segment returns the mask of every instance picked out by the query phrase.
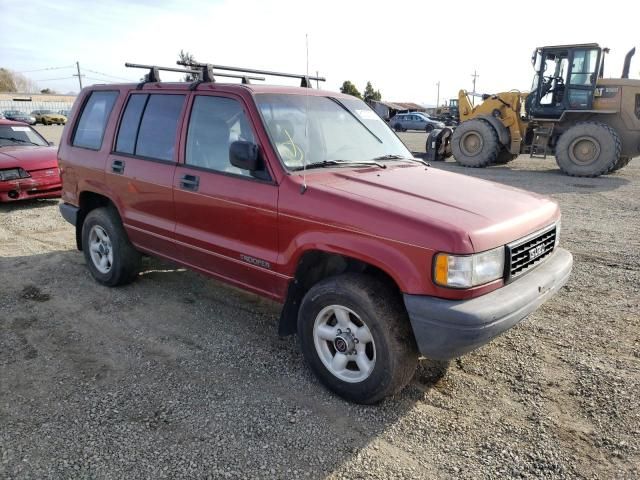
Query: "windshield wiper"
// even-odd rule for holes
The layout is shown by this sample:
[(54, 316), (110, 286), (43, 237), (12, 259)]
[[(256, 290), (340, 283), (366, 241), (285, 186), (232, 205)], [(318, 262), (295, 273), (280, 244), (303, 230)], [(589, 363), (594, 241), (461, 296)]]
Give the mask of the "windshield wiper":
[(369, 133), (380, 143), (382, 144), (383, 142), (366, 124), (362, 121), (347, 107), (335, 97), (326, 97), (328, 98), (337, 104), (346, 111)]
[[(39, 146), (38, 144), (30, 141), (13, 137), (0, 137), (0, 140), (7, 140), (16, 142), (21, 143), (25, 143), (37, 146)], [(6, 146), (8, 145), (4, 145), (2, 146)]]
[(307, 164), (303, 167), (298, 167), (294, 170), (298, 170), (317, 168), (321, 168), (335, 166), (377, 166), (383, 169), (387, 168), (387, 166), (374, 160), (370, 161), (361, 161), (353, 160), (355, 161), (343, 160), (322, 160), (324, 161), (314, 162)]
[(411, 161), (422, 164), (426, 166), (431, 166), (431, 164), (421, 159), (413, 157), (405, 157), (400, 155), (394, 154), (383, 155), (372, 159), (374, 161), (393, 160), (397, 159), (398, 160), (404, 160)]

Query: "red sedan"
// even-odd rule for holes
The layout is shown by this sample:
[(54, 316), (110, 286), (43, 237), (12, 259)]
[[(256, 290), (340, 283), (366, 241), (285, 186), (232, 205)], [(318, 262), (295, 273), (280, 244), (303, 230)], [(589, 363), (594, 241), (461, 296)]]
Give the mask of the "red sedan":
[(20, 122), (0, 119), (0, 202), (12, 201), (33, 198), (50, 198), (61, 197), (61, 182), (57, 159), (57, 148), (52, 146), (36, 131), (30, 126)]

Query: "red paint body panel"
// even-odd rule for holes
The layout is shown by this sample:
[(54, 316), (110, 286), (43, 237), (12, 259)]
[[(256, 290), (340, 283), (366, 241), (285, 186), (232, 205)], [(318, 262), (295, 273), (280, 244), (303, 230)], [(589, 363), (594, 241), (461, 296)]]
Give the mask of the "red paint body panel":
[[(79, 95), (70, 126), (77, 121), (75, 113), (92, 90), (120, 90), (100, 151), (95, 152), (70, 146), (71, 128), (66, 129), (59, 151), (59, 159), (63, 170), (64, 202), (79, 206), (79, 192), (88, 191), (99, 193), (112, 200), (118, 208), (133, 242), (141, 250), (165, 257), (270, 298), (282, 301), (302, 255), (313, 249), (350, 256), (380, 268), (393, 278), (404, 293), (459, 299), (476, 297), (503, 286), (502, 280), (466, 290), (449, 289), (436, 286), (431, 279), (433, 256), (439, 252), (466, 254), (492, 249), (523, 237), (557, 221), (561, 215), (555, 202), (540, 196), (502, 185), (406, 162), (387, 163), (388, 168), (332, 168), (312, 170), (306, 173), (306, 191), (302, 193), (302, 173), (287, 173), (273, 149), (255, 103), (254, 94), (265, 92), (344, 97), (340, 94), (309, 89), (213, 83), (200, 84), (193, 92), (186, 83), (144, 84), (142, 92), (181, 92), (188, 96), (182, 118), (175, 162), (157, 162), (111, 154), (117, 124), (126, 98), (135, 85), (93, 87)], [(185, 165), (183, 157), (189, 114), (194, 95), (217, 95), (234, 98), (242, 102), (271, 177), (271, 182), (212, 172)], [(200, 182), (197, 193), (180, 188), (180, 178), (186, 174), (198, 176)], [(111, 162), (116, 158), (125, 162), (125, 176), (110, 173)]]
[[(13, 145), (0, 147), (0, 169), (22, 168), (30, 174), (30, 178), (0, 181), (0, 202), (6, 202), (37, 198), (53, 198), (60, 197), (62, 185), (58, 165), (55, 147), (50, 147), (26, 145)], [(2, 124), (25, 126), (22, 123), (2, 120)]]

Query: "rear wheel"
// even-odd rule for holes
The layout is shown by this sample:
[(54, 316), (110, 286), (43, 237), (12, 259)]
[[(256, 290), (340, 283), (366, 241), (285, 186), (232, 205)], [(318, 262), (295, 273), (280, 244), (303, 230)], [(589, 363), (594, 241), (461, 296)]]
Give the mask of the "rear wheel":
[(412, 378), (417, 365), (418, 353), (407, 315), (399, 295), (378, 279), (363, 274), (345, 274), (323, 280), (311, 288), (302, 301), (298, 319), (298, 331), (302, 352), (308, 364), (323, 384), (339, 395), (351, 401), (367, 404), (375, 403), (401, 390)]
[(141, 262), (141, 256), (130, 242), (115, 208), (104, 207), (92, 210), (85, 219), (82, 228), (82, 246), (86, 262), (92, 275), (99, 283), (109, 286), (115, 286), (127, 284), (135, 279), (140, 270)]
[(501, 147), (499, 143), (497, 134), (493, 127), (487, 122), (481, 119), (473, 119), (461, 123), (455, 130), (452, 137), (451, 145), (454, 157), (461, 165), (474, 168), (483, 167), (496, 162)]
[(605, 124), (594, 122), (577, 123), (563, 133), (556, 146), (555, 151), (557, 164), (564, 173), (571, 176), (586, 177), (595, 177), (612, 171), (620, 161), (621, 142), (615, 130)]

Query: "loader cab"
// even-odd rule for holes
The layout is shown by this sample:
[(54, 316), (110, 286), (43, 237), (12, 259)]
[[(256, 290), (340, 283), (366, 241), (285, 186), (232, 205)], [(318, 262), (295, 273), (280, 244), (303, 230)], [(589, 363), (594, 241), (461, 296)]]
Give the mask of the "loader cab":
[(530, 96), (531, 100), (528, 112), (531, 117), (538, 118), (559, 118), (565, 110), (589, 110), (593, 108), (594, 93), (598, 76), (602, 54), (602, 49), (596, 44), (583, 44), (551, 47), (539, 47), (534, 52), (532, 58), (535, 74)]

